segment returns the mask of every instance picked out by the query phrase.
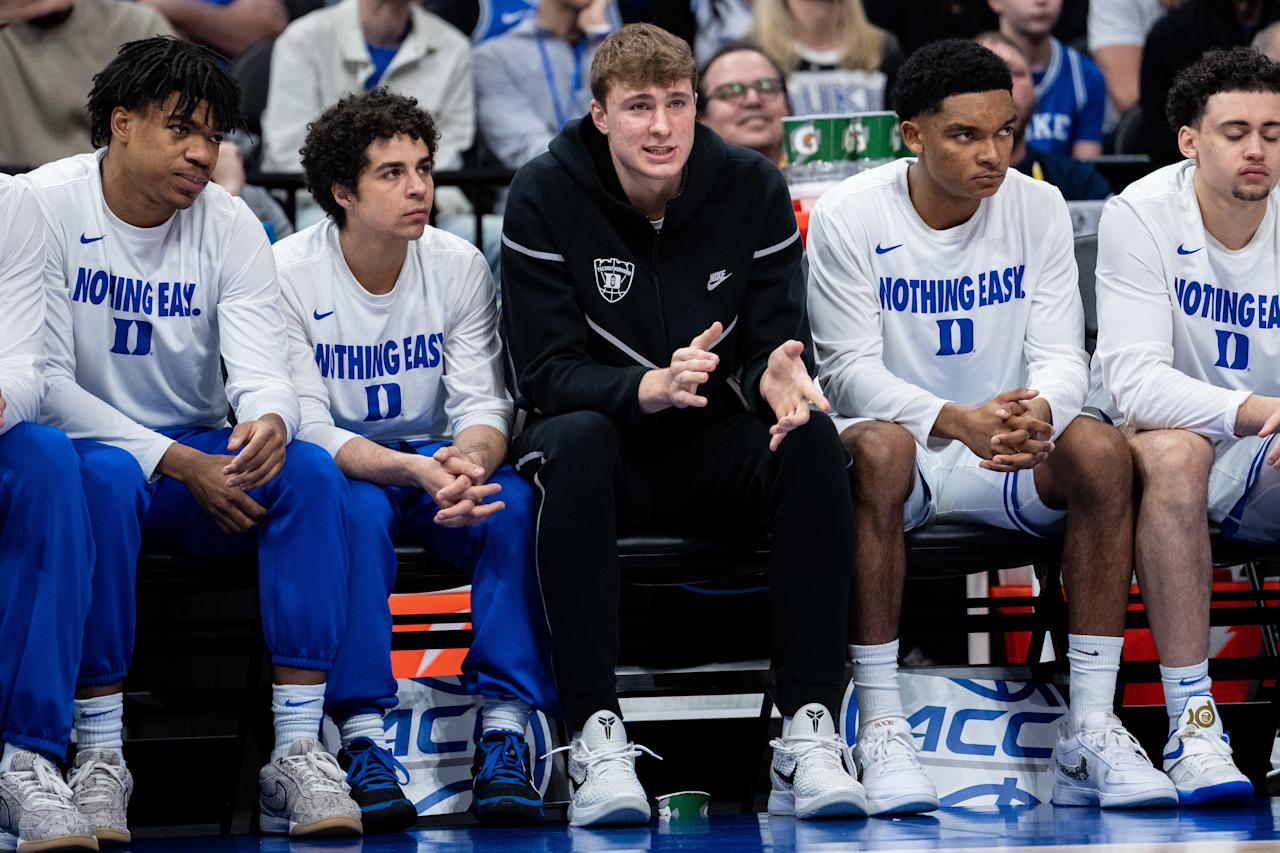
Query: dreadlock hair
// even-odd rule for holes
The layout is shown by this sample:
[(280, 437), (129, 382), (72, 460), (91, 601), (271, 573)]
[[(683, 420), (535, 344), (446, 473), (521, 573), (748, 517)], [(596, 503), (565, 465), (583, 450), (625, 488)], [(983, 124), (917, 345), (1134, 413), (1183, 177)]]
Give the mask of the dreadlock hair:
[(241, 125), (240, 105), (241, 93), (239, 83), (224, 70), (225, 59), (210, 49), (168, 36), (131, 41), (122, 45), (110, 63), (94, 77), (87, 104), (90, 119), (92, 143), (96, 148), (110, 143), (111, 137), (111, 114), (119, 106), (133, 112), (149, 104), (160, 105), (173, 94), (179, 95), (171, 115), (189, 120), (200, 101), (208, 103), (211, 125), (228, 131)]

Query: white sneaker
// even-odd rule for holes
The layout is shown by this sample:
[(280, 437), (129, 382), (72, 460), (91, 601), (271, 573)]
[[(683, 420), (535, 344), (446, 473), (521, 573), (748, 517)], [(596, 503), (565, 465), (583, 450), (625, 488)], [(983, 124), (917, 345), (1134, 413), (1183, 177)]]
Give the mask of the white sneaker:
[(866, 792), (870, 814), (907, 814), (933, 811), (939, 808), (937, 792), (918, 759), (918, 749), (907, 722), (902, 717), (891, 717), (874, 721), (862, 727), (853, 750), (853, 756)]
[(1164, 770), (1175, 785), (1180, 803), (1185, 806), (1216, 805), (1245, 803), (1253, 799), (1253, 786), (1234, 764), (1228, 735), (1224, 731), (1216, 704), (1210, 695), (1202, 694), (1190, 697), (1184, 705), (1178, 729), (1171, 733), (1164, 749), (1163, 760)]
[(645, 747), (628, 742), (624, 725), (620, 717), (612, 711), (603, 710), (590, 715), (581, 734), (570, 745), (550, 751), (547, 755), (568, 750), (568, 775), (572, 792), (568, 814), (570, 826), (582, 826), (598, 824), (645, 824), (650, 820), (651, 810), (647, 796), (635, 773), (635, 758), (644, 753), (662, 759)]
[(95, 851), (99, 848), (92, 823), (78, 811), (73, 801), (73, 795), (57, 768), (41, 755), (23, 749), (13, 756), (9, 771), (0, 774), (0, 828), (7, 834), (6, 845), (12, 840), (21, 851)]
[(78, 752), (69, 783), (74, 795), (75, 804), (82, 814), (92, 822), (100, 845), (128, 845), (132, 836), (127, 824), (127, 806), (134, 787), (133, 779), (120, 753), (114, 750), (86, 749)]
[(317, 741), (307, 738), (292, 742), (288, 755), (271, 762), (262, 768), (259, 775), (260, 797), (260, 828), (263, 833), (287, 834), (294, 837), (362, 834), (361, 812), (358, 805), (350, 796), (345, 774), (334, 757), (323, 750)]
[(1169, 778), (1152, 766), (1147, 754), (1114, 714), (1107, 712), (1092, 712), (1086, 716), (1080, 729), (1072, 733), (1069, 723), (1060, 724), (1059, 739), (1053, 750), (1054, 783), (1052, 801), (1056, 805), (1097, 806), (1107, 808), (1161, 807), (1177, 805), (1177, 792)]
[(844, 816), (865, 818), (868, 812), (866, 791), (844, 765), (845, 744), (836, 734), (830, 712), (821, 704), (809, 703), (796, 712), (780, 738), (770, 741), (774, 751), (770, 769), (772, 788), (768, 803), (768, 814), (803, 818)]

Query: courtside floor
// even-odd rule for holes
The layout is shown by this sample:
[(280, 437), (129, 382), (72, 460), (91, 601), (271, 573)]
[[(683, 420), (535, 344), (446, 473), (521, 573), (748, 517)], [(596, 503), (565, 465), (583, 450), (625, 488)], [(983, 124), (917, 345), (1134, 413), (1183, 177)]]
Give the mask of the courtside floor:
[(534, 828), (504, 829), (454, 826), (360, 839), (304, 842), (249, 836), (198, 838), (155, 838), (137, 841), (129, 848), (135, 853), (320, 853), (470, 853), (477, 850), (498, 853), (574, 853), (641, 851), (824, 851), (931, 851), (984, 849), (1050, 851), (1100, 850), (1205, 853), (1280, 850), (1280, 798), (1256, 800), (1251, 807), (1218, 810), (1104, 811), (1084, 808), (1024, 807), (945, 809), (930, 816), (862, 821), (799, 822), (792, 819), (730, 815), (688, 822), (653, 822), (648, 828), (578, 829), (557, 822)]

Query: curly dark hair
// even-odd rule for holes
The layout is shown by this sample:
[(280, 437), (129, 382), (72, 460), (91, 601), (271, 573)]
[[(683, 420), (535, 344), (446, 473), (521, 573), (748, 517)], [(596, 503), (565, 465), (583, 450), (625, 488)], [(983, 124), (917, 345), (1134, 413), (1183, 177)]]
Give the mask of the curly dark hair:
[(1177, 74), (1169, 91), (1166, 106), (1166, 118), (1171, 128), (1176, 132), (1183, 126), (1195, 127), (1202, 120), (1208, 100), (1212, 95), (1224, 92), (1267, 92), (1280, 93), (1280, 66), (1255, 49), (1248, 47), (1237, 47), (1209, 52)]
[(1012, 91), (1012, 78), (1007, 64), (992, 51), (970, 40), (946, 39), (927, 44), (914, 51), (901, 66), (894, 89), (892, 106), (900, 120), (906, 121), (937, 112), (945, 98), (956, 95), (997, 90)]
[(111, 137), (111, 114), (118, 106), (134, 112), (145, 105), (161, 105), (172, 93), (179, 95), (172, 116), (189, 122), (200, 101), (209, 105), (211, 126), (227, 132), (241, 125), (241, 89), (239, 83), (224, 70), (225, 58), (208, 48), (172, 37), (160, 36), (125, 43), (106, 67), (94, 77), (87, 102), (92, 144), (96, 147), (109, 144)]
[(416, 99), (391, 92), (385, 87), (379, 87), (369, 93), (345, 96), (308, 125), (306, 139), (300, 152), (308, 191), (339, 227), (345, 226), (345, 209), (333, 198), (332, 187), (338, 184), (354, 192), (360, 175), (368, 166), (367, 149), (376, 140), (389, 140), (401, 134), (426, 142), (430, 159), (434, 162), (439, 136), (435, 121), (429, 113), (419, 107)]

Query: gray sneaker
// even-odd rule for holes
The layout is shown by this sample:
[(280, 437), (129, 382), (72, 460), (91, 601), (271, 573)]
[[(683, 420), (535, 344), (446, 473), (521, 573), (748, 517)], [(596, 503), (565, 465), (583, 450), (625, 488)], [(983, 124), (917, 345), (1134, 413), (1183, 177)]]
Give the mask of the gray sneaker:
[(133, 779), (119, 752), (112, 750), (86, 749), (78, 752), (70, 778), (70, 785), (76, 806), (82, 814), (92, 822), (100, 845), (124, 845), (131, 842), (131, 834), (127, 825), (127, 805), (133, 791)]
[(293, 742), (287, 756), (267, 764), (260, 772), (260, 827), (262, 832), (300, 836), (361, 835), (362, 827), (359, 806), (349, 795), (344, 773), (334, 757), (323, 750), (314, 739), (300, 739)]
[(13, 759), (9, 772), (0, 774), (0, 830), (16, 836), (22, 853), (41, 853), (45, 851), (95, 851), (99, 849), (92, 823), (78, 811), (73, 801), (73, 795), (60, 773), (47, 759), (33, 752), (21, 751)]

